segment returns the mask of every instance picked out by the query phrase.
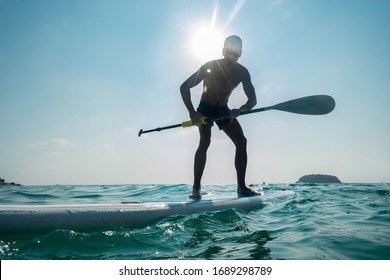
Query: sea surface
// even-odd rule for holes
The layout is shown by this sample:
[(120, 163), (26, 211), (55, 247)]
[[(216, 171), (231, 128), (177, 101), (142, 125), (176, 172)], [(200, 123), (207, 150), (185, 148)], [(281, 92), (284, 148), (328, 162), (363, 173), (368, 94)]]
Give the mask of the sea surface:
[[(44, 234), (17, 236), (10, 235), (4, 236), (0, 235), (0, 260), (16, 259), (20, 260), (33, 259), (90, 259), (134, 259), (138, 260), (183, 259), (237, 259), (244, 260), (257, 259), (274, 260), (278, 259), (295, 260), (390, 260), (390, 183), (381, 184), (274, 184), (253, 186), (256, 190), (266, 193), (281, 190), (293, 190), (296, 195), (283, 200), (269, 201), (253, 210), (245, 211), (231, 209), (215, 212), (203, 212), (190, 215), (177, 215), (160, 219), (147, 226), (139, 228), (114, 228), (85, 232), (80, 232), (69, 230), (58, 230)], [(191, 185), (133, 185), (9, 186), (0, 187), (0, 205), (15, 204), (59, 204), (119, 202), (124, 201), (187, 200)], [(207, 185), (202, 188), (204, 199), (234, 197), (235, 193), (235, 185)]]

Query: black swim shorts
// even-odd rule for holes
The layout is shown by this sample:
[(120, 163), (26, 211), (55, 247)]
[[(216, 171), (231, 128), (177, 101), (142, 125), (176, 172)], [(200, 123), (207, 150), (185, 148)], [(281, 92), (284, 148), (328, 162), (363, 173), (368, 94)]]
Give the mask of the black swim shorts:
[[(197, 109), (197, 111), (207, 118), (213, 118), (217, 117), (230, 116), (230, 110), (227, 105), (227, 104), (222, 105), (218, 104), (206, 103), (208, 102), (201, 101)], [(215, 122), (219, 128), (221, 130), (223, 126), (231, 122), (231, 118), (223, 118), (225, 119), (217, 120)]]

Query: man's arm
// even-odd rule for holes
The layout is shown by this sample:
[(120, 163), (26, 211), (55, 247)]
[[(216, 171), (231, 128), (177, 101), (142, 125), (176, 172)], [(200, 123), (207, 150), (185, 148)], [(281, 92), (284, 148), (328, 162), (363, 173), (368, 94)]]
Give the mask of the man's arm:
[(251, 81), (250, 75), (248, 71), (245, 68), (242, 81), (244, 92), (248, 99), (247, 102), (238, 109), (235, 109), (231, 110), (231, 118), (237, 118), (240, 114), (242, 112), (251, 110), (257, 103), (257, 99), (254, 87)]
[(246, 103), (247, 104), (242, 105), (240, 108), (241, 111), (247, 111), (252, 109), (257, 103), (257, 99), (254, 87), (251, 81), (251, 78), (249, 73), (246, 69), (245, 73), (243, 81), (242, 81), (244, 92), (246, 95), (248, 99)]
[(190, 117), (193, 123), (197, 125), (200, 124), (201, 120), (200, 119), (204, 117), (203, 116), (195, 110), (195, 109), (191, 100), (191, 93), (190, 89), (194, 87), (200, 83), (203, 79), (202, 71), (203, 67), (202, 66), (199, 70), (192, 75), (180, 86), (180, 90), (183, 101), (190, 115)]

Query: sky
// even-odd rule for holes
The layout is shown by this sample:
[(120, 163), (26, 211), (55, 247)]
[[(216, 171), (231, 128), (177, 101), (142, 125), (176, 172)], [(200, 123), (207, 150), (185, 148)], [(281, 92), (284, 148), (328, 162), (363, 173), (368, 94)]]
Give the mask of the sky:
[[(243, 53), (239, 62), (249, 69), (258, 99), (258, 108), (300, 97), (317, 94), (331, 95), (336, 101), (336, 109), (328, 115), (318, 116), (301, 115), (277, 111), (270, 111), (238, 117), (248, 140), (247, 183), (293, 183), (306, 174), (329, 174), (337, 176), (342, 182), (359, 183), (390, 182), (390, 55), (390, 2), (386, 0), (213, 0), (164, 0), (56, 0), (0, 0), (0, 176), (6, 180), (28, 185), (71, 184), (192, 184), (193, 157), (198, 143), (197, 128), (178, 128), (138, 136), (138, 131), (178, 123), (190, 119), (181, 98), (179, 88), (182, 82), (208, 60), (221, 58), (223, 38), (234, 33), (243, 39)], [(236, 180), (234, 165), (234, 145), (215, 126), (202, 184), (234, 184)], [(232, 109), (247, 102), (240, 84), (232, 94), (229, 105)], [(191, 91), (195, 107), (199, 101), (202, 88), (198, 86)]]

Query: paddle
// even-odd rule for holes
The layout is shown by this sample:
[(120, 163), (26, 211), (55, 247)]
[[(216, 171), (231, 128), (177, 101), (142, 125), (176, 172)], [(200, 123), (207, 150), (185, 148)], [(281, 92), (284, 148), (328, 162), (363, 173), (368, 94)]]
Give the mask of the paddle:
[[(322, 115), (330, 113), (335, 107), (335, 100), (331, 96), (325, 95), (314, 95), (312, 96), (307, 96), (276, 104), (276, 105), (266, 107), (254, 109), (247, 111), (241, 112), (240, 115), (244, 115), (266, 111), (271, 110), (276, 110), (299, 114), (314, 115)], [(147, 133), (175, 128), (178, 127), (188, 127), (193, 126), (191, 120), (182, 123), (163, 127), (159, 127), (154, 129), (146, 130), (141, 129), (138, 134), (138, 137), (145, 133)], [(207, 123), (209, 121), (213, 121), (228, 118), (231, 116), (223, 116), (215, 118), (204, 119), (204, 123)]]

